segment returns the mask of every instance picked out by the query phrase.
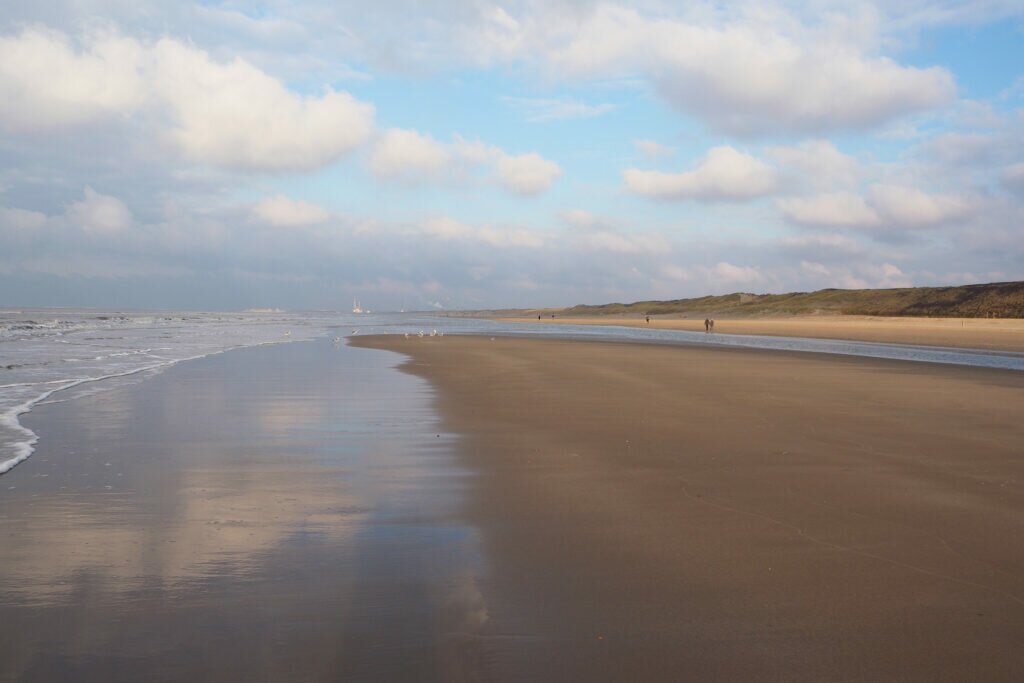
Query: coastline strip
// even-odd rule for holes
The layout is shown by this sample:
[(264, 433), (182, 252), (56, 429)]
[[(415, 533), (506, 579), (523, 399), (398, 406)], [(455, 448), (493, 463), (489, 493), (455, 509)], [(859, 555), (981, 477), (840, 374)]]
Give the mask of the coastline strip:
[[(1018, 352), (1024, 352), (1024, 319), (969, 319), (885, 318), (861, 316), (807, 316), (790, 318), (743, 319), (716, 319), (715, 334), (815, 338), (880, 343)], [(538, 325), (578, 325), (635, 327), (656, 330), (682, 330), (703, 333), (703, 316), (699, 319), (657, 316), (651, 316), (649, 324), (643, 317), (567, 317), (544, 317), (494, 318), (501, 321)]]
[(33, 455), (38, 438), (37, 434), (20, 423), (19, 417), (30, 412), (33, 407), (49, 398), (54, 394), (86, 384), (131, 376), (152, 371), (161, 371), (179, 363), (198, 359), (238, 349), (285, 343), (300, 340), (283, 340), (281, 341), (269, 341), (248, 345), (239, 345), (178, 359), (170, 359), (117, 373), (108, 374), (94, 377), (72, 378), (65, 380), (54, 380), (36, 383), (20, 383), (3, 385), (8, 387), (19, 386), (42, 386), (58, 384), (59, 386), (44, 391), (30, 399), (14, 405), (0, 413), (0, 425), (11, 431), (21, 435), (23, 439), (2, 444), (14, 452), (14, 456), (0, 462), (0, 477)]

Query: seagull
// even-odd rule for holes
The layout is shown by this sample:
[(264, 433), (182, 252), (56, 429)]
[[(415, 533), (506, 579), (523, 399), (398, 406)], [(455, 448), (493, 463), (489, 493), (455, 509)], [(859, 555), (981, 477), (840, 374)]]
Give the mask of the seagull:
[(408, 340), (409, 338), (409, 334), (407, 331), (404, 335), (405, 339)]
[(418, 334), (418, 335), (420, 338), (424, 337), (424, 333), (423, 330), (420, 330)]
[(430, 335), (432, 337), (437, 336), (437, 330), (435, 329), (433, 329)]
[(291, 332), (289, 331), (285, 331), (284, 334), (284, 336), (291, 336)]
[(357, 335), (359, 331), (358, 329), (353, 329), (352, 331), (352, 335)]

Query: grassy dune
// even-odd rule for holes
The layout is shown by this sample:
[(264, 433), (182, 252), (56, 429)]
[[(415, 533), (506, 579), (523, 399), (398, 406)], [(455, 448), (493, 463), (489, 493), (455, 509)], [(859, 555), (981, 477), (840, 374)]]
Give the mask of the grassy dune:
[(944, 287), (929, 287), (853, 290), (827, 289), (806, 293), (765, 294), (735, 293), (726, 295), (664, 301), (643, 301), (631, 303), (612, 303), (601, 305), (579, 305), (564, 309), (549, 309), (524, 312), (536, 314), (553, 312), (569, 316), (701, 314), (752, 316), (819, 314), (981, 318), (1024, 318), (1024, 282), (1010, 282)]

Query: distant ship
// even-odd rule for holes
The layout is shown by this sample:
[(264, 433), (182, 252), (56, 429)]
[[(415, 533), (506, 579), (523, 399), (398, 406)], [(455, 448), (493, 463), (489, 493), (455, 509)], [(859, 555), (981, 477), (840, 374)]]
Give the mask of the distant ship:
[(352, 312), (355, 314), (359, 314), (364, 312), (358, 301), (359, 300), (354, 299), (353, 304)]

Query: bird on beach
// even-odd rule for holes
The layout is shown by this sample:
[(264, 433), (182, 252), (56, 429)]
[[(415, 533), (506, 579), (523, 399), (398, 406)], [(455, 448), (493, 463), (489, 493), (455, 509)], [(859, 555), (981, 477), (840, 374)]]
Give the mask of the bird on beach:
[(407, 331), (404, 335), (405, 339), (408, 340), (409, 338), (409, 334)]
[(438, 336), (437, 335), (437, 330), (435, 329), (433, 329), (430, 335), (432, 337)]
[(353, 335), (357, 335), (359, 331), (358, 329), (353, 329), (351, 334)]
[(422, 330), (420, 330), (418, 334), (419, 337), (422, 338), (424, 337), (424, 331)]

